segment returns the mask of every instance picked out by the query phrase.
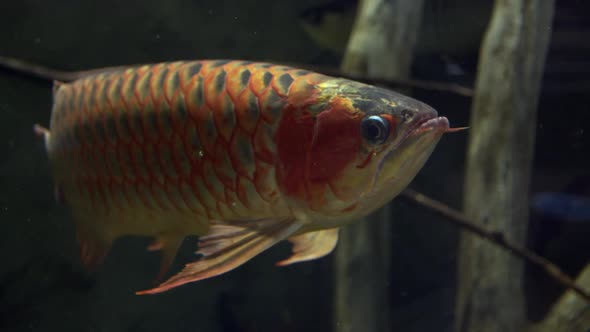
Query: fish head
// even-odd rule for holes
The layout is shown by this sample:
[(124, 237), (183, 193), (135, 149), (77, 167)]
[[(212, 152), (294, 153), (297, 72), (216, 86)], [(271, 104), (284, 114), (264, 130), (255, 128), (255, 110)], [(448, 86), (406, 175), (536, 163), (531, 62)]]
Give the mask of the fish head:
[(436, 111), (425, 103), (392, 91), (343, 79), (333, 79), (318, 84), (316, 94), (300, 107), (285, 127), (292, 137), (288, 144), (295, 144), (298, 148), (287, 148), (288, 152), (280, 150), (286, 149), (280, 127), (278, 133), (279, 156), (289, 155), (279, 167), (278, 178), (288, 185), (286, 193), (299, 207), (303, 207), (310, 219), (329, 227), (362, 217), (381, 207), (397, 195), (408, 185), (423, 166), (441, 137), (449, 128), (449, 121), (444, 117), (439, 117)]

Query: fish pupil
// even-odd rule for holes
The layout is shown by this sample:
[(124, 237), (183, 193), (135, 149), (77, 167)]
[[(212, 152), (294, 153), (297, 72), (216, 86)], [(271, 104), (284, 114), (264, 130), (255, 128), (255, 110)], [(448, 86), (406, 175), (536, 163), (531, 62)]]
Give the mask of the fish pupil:
[(372, 139), (379, 137), (381, 134), (381, 130), (379, 127), (379, 126), (374, 125), (370, 125), (368, 128), (368, 133), (367, 131), (368, 137), (374, 138)]

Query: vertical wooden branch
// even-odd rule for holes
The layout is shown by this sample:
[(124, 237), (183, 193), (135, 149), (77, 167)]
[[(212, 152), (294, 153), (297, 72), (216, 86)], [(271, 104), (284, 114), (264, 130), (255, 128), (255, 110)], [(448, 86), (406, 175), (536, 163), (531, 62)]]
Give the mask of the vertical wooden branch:
[[(524, 244), (528, 217), (528, 196), (539, 90), (548, 44), (554, 4), (553, 0), (496, 0), (493, 14), (481, 50), (470, 128), (464, 207), (466, 215), (472, 220), (502, 232), (516, 243)], [(522, 331), (525, 327), (524, 298), (522, 287), (523, 262), (499, 249), (464, 232), (461, 239), (456, 312), (456, 330), (462, 332)]]
[[(391, 253), (391, 209), (387, 206), (364, 220), (342, 228), (340, 238), (335, 257), (335, 331), (342, 332), (367, 331), (385, 332), (391, 330), (391, 323), (389, 319), (391, 307), (388, 294)], [(414, 45), (417, 37), (422, 11), (422, 0), (362, 0), (359, 11), (342, 65), (342, 70), (346, 73), (397, 79), (407, 79), (412, 59)]]
[(368, 74), (368, 76), (387, 78), (408, 78), (413, 56), (413, 52), (418, 34), (422, 16), (423, 0), (362, 0), (357, 18), (354, 25), (341, 68), (347, 74)]

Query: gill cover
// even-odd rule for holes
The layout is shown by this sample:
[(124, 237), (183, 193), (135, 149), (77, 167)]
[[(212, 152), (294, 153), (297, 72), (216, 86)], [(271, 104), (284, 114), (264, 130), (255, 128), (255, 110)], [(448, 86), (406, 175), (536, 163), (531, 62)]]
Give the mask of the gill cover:
[(372, 190), (383, 159), (400, 144), (420, 122), (437, 116), (436, 112), (428, 106), (411, 98), (386, 90), (342, 79), (333, 79), (319, 84), (301, 103), (289, 104), (286, 108), (277, 132), (277, 145), (279, 161), (277, 177), (285, 195), (294, 200), (310, 212), (323, 216), (340, 216), (344, 213), (354, 212), (359, 202), (366, 193)]

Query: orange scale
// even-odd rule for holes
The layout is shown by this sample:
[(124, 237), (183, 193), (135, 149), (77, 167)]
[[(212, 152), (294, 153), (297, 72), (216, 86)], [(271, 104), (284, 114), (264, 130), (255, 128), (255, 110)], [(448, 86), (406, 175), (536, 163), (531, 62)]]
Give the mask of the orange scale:
[(170, 114), (172, 129), (175, 134), (183, 134), (184, 132), (186, 122), (190, 119), (186, 104), (185, 98), (183, 93), (178, 93), (173, 97)]
[(238, 125), (249, 133), (253, 133), (260, 118), (260, 106), (258, 101), (258, 97), (249, 89), (245, 89), (238, 97), (235, 103), (235, 110), (237, 122)]
[(138, 106), (141, 107), (149, 100), (150, 96), (150, 81), (152, 77), (152, 72), (148, 70), (149, 66), (145, 66), (139, 68), (137, 73), (138, 77), (134, 89), (135, 100)]
[(235, 66), (227, 71), (227, 78), (225, 86), (225, 90), (232, 100), (237, 100), (238, 96), (247, 88), (251, 75), (251, 73), (246, 67), (242, 66)]
[(215, 124), (218, 132), (221, 137), (226, 141), (224, 142), (229, 142), (232, 136), (232, 134), (236, 125), (236, 115), (234, 109), (234, 104), (227, 94), (228, 93), (222, 92), (218, 97), (216, 101), (216, 106), (213, 113)]
[(226, 186), (225, 191), (226, 200), (228, 207), (234, 214), (239, 216), (248, 215), (248, 208), (242, 204), (242, 203), (238, 197), (236, 192), (227, 187)]
[(210, 195), (216, 199), (216, 200), (225, 202), (225, 187), (223, 183), (217, 176), (212, 162), (206, 159), (203, 165), (203, 181), (208, 190)]
[(197, 126), (194, 121), (190, 120), (186, 122), (185, 130), (185, 134), (183, 138), (184, 148), (185, 153), (188, 158), (193, 166), (200, 164), (201, 161), (204, 155), (204, 148), (201, 143), (199, 135), (197, 130)]
[(233, 168), (235, 172), (252, 180), (255, 168), (255, 158), (250, 135), (245, 131), (238, 128), (235, 133), (229, 145), (229, 154)]
[(154, 210), (157, 205), (155, 201), (152, 198), (150, 191), (149, 184), (147, 181), (139, 180), (133, 184), (133, 187), (134, 193), (140, 202), (142, 202), (143, 206), (150, 210)]
[(259, 103), (261, 110), (261, 114), (265, 121), (272, 124), (276, 123), (280, 118), (283, 112), (283, 110), (287, 102), (287, 98), (281, 97), (274, 89), (270, 88), (263, 91), (259, 96)]
[(156, 144), (154, 149), (156, 153), (156, 157), (159, 166), (159, 170), (164, 178), (164, 182), (169, 181), (177, 181), (179, 177), (174, 163), (173, 154), (170, 143), (166, 142), (163, 142)]
[(215, 152), (213, 156), (213, 164), (215, 173), (217, 177), (224, 185), (233, 189), (234, 187), (236, 176), (236, 169), (235, 169), (228, 151), (228, 148), (226, 144), (219, 141), (217, 145), (216, 144)]
[(214, 196), (210, 192), (206, 185), (203, 174), (199, 176), (195, 176), (191, 177), (191, 186), (193, 193), (199, 200), (203, 206), (204, 206), (208, 216), (211, 216), (212, 211), (216, 208), (216, 201)]
[(259, 160), (256, 160), (256, 169), (254, 173), (254, 177), (253, 182), (257, 192), (258, 192), (262, 199), (269, 203), (275, 201), (279, 195), (278, 188), (276, 187), (275, 172), (274, 166)]
[(163, 93), (164, 95), (164, 85), (165, 79), (169, 71), (167, 64), (159, 64), (152, 67), (151, 73), (151, 77), (149, 83), (150, 98), (154, 105), (158, 105), (162, 102), (164, 98)]
[(191, 180), (182, 179), (179, 184), (179, 190), (185, 205), (191, 211), (196, 214), (201, 216), (205, 216), (206, 212), (205, 208), (198, 198), (194, 195), (191, 187), (189, 181)]
[(217, 140), (218, 134), (217, 129), (214, 122), (213, 111), (204, 104), (202, 108), (201, 106), (201, 111), (196, 114), (196, 118), (197, 132), (198, 133), (200, 142), (204, 149), (204, 154), (212, 154), (215, 149), (215, 143)]
[(165, 187), (166, 183), (160, 184), (156, 182), (149, 182), (149, 192), (156, 206), (157, 207), (164, 211), (169, 211), (172, 207), (167, 196), (165, 191)]
[(185, 98), (186, 108), (189, 115), (194, 119), (196, 119), (196, 116), (200, 110), (201, 107), (204, 103), (204, 91), (203, 89), (204, 81), (202, 77), (197, 75), (193, 80), (188, 83), (185, 89)]
[(205, 76), (204, 77), (204, 84), (203, 88), (205, 104), (206, 105), (213, 109), (217, 109), (217, 99), (220, 94), (225, 90), (225, 81), (226, 73), (222, 67), (217, 67)]
[(275, 128), (265, 122), (260, 122), (252, 138), (252, 143), (254, 151), (255, 158), (263, 161), (272, 165), (275, 161), (276, 151), (276, 144), (274, 140), (275, 132)]

